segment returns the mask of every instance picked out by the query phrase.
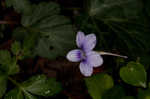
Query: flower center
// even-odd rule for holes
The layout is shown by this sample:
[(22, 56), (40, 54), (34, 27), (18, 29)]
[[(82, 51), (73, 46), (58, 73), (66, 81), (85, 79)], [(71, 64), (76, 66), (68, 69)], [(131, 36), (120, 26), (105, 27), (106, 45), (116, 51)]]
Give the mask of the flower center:
[(83, 50), (81, 53), (81, 61), (85, 61), (86, 57), (87, 57), (85, 52)]

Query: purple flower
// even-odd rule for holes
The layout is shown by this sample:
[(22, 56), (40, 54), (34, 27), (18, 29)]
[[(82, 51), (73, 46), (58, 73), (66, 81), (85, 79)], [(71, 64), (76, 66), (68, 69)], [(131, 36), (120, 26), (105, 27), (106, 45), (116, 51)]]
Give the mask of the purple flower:
[(94, 46), (95, 48), (96, 42), (96, 38), (95, 34), (90, 34), (85, 36), (84, 33), (79, 31), (77, 34), (76, 39), (77, 46), (81, 49), (75, 49), (71, 51), (67, 54), (67, 59), (72, 62), (81, 62), (79, 67), (81, 72), (84, 76), (91, 76), (93, 72), (93, 67), (97, 67), (102, 65), (103, 61), (103, 60), (100, 54), (94, 51), (93, 50)]

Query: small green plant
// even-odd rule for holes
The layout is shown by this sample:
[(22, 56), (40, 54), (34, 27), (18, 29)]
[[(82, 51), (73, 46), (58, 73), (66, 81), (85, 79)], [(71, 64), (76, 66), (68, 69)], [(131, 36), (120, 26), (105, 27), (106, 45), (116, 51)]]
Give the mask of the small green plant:
[[(43, 96), (50, 96), (55, 94), (61, 91), (61, 84), (55, 81), (57, 80), (53, 78), (48, 78), (44, 75), (37, 75), (30, 78), (29, 79), (29, 80), (22, 82), (17, 82), (17, 80), (12, 76), (19, 73), (19, 69), (18, 60), (21, 60), (25, 54), (23, 54), (23, 51), (19, 42), (14, 42), (11, 47), (11, 52), (10, 52), (7, 50), (0, 50), (0, 87), (1, 85), (0, 92), (0, 96), (1, 98), (4, 94), (4, 99), (24, 99), (24, 97), (28, 99), (36, 99), (38, 98), (34, 95)], [(12, 84), (16, 86), (15, 88), (10, 90), (7, 94), (5, 94), (7, 89), (8, 81), (12, 83)]]

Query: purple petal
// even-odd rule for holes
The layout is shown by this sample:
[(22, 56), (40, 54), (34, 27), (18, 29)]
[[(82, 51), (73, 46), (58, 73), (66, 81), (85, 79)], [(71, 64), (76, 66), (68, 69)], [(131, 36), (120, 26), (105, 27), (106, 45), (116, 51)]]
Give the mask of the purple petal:
[(93, 72), (93, 67), (89, 66), (86, 62), (81, 62), (79, 67), (81, 72), (84, 76), (91, 76)]
[(77, 46), (80, 48), (82, 47), (85, 36), (83, 32), (79, 31), (77, 34), (76, 39)]
[(96, 45), (96, 38), (95, 34), (90, 34), (86, 36), (83, 43), (83, 50), (86, 52), (91, 51)]
[(81, 60), (82, 56), (80, 55), (82, 55), (82, 51), (78, 49), (77, 49), (70, 51), (67, 55), (67, 59), (72, 62), (79, 62)]
[(94, 51), (89, 51), (91, 52), (86, 53), (87, 59), (86, 60), (89, 65), (93, 67), (97, 67), (102, 65), (103, 63), (103, 59), (100, 54)]

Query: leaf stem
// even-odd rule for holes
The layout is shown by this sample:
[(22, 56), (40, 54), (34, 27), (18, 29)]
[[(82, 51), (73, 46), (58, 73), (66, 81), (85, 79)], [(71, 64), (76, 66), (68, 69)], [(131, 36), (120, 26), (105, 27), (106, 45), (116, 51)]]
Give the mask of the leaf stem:
[(25, 89), (22, 87), (21, 86), (18, 82), (10, 77), (7, 78), (12, 82), (12, 83), (18, 87), (25, 93), (27, 93)]
[(20, 84), (10, 77), (7, 78), (14, 84), (19, 87), (20, 87)]

